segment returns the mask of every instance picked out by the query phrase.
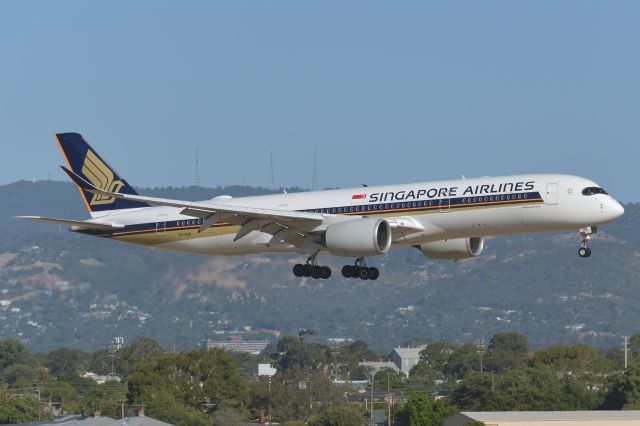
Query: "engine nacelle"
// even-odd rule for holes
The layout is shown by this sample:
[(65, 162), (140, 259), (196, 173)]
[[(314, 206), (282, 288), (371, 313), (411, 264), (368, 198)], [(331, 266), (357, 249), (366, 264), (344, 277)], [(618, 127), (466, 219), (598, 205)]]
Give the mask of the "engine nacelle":
[(461, 259), (469, 259), (477, 256), (482, 252), (484, 244), (483, 238), (477, 237), (473, 237), (471, 238), (466, 238), (452, 239), (421, 244), (419, 248), (422, 252), (424, 256), (435, 259), (452, 259), (456, 260)]
[(331, 224), (326, 228), (325, 239), (326, 248), (333, 255), (348, 257), (358, 257), (373, 256), (385, 253), (389, 250), (392, 240), (392, 234), (390, 225), (386, 220), (379, 218), (359, 218)]

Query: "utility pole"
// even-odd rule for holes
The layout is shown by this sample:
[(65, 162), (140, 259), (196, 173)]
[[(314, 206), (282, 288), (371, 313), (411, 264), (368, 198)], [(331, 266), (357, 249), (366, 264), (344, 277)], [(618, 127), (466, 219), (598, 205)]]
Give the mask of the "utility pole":
[(268, 382), (269, 398), (268, 413), (268, 417), (269, 425), (271, 425), (272, 424), (271, 409), (272, 396), (271, 393), (271, 376), (268, 376)]
[(40, 387), (37, 387), (36, 390), (38, 397), (38, 421), (41, 421), (41, 414), (42, 410), (41, 405), (41, 391)]
[(495, 370), (494, 363), (494, 358), (492, 352), (492, 351), (489, 352), (490, 356), (490, 360), (491, 376), (491, 389), (493, 393), (495, 390), (494, 371)]
[(628, 345), (628, 341), (629, 337), (628, 336), (624, 336), (624, 343), (623, 347), (624, 353), (624, 371), (626, 372), (628, 368), (628, 351), (629, 353)]
[(483, 357), (485, 352), (484, 349), (484, 340), (481, 338), (479, 341), (478, 348), (476, 352), (479, 354), (480, 372), (481, 373), (483, 373)]
[(372, 375), (371, 380), (371, 397), (370, 416), (370, 426), (373, 426), (373, 421), (374, 401), (374, 378)]
[(388, 426), (391, 426), (391, 404), (390, 385), (390, 371), (387, 371), (387, 393), (388, 413), (387, 412), (388, 420)]
[(119, 401), (121, 404), (121, 419), (124, 420), (124, 404), (126, 401), (127, 400), (123, 400)]

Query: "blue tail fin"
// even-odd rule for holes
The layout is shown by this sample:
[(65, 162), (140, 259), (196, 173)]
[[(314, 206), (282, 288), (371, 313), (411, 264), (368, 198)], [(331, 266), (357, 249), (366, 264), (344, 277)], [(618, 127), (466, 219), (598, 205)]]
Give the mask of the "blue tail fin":
[[(79, 133), (60, 133), (55, 135), (60, 148), (71, 170), (99, 188), (112, 192), (128, 194), (138, 194), (135, 190), (108, 165), (89, 145)], [(79, 190), (90, 213), (105, 212), (121, 209), (148, 207), (146, 203), (127, 201), (103, 195), (95, 194), (85, 191), (79, 187)]]

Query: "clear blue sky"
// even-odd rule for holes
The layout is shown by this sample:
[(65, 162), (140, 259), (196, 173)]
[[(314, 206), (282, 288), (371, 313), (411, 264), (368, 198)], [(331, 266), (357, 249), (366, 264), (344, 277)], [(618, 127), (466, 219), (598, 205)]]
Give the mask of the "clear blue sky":
[(637, 189), (640, 123), (640, 2), (539, 1), (523, 2), (431, 2), (171, 1), (20, 1), (0, 1), (0, 127), (1, 131), (0, 184), (34, 178), (64, 179), (57, 166), (63, 162), (53, 139), (53, 132), (78, 131), (135, 186), (188, 185), (194, 182), (194, 147), (200, 147), (202, 185), (235, 184), (267, 185), (269, 181), (269, 153), (274, 152), (276, 186), (312, 186), (313, 148), (318, 152), (320, 187), (335, 187), (415, 181), (534, 172), (563, 172), (591, 177), (623, 201), (640, 201)]

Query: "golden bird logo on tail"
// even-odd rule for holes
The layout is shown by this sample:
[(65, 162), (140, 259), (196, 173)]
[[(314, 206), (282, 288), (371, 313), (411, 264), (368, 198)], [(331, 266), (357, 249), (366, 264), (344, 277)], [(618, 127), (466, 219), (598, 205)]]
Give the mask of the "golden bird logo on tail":
[[(124, 185), (121, 180), (114, 180), (114, 174), (109, 168), (92, 150), (88, 150), (82, 168), (82, 172), (87, 179), (96, 187), (106, 191), (118, 193)], [(115, 202), (115, 197), (98, 194), (94, 194), (89, 205), (94, 205), (109, 204)]]

